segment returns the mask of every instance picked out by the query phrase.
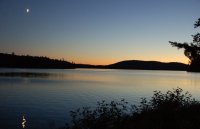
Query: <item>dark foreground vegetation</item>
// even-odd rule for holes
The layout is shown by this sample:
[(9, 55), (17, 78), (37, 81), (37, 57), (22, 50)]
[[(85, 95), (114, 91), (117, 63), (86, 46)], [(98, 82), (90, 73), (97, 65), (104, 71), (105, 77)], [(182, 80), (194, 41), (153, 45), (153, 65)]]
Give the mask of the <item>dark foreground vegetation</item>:
[(92, 108), (86, 107), (73, 111), (71, 111), (71, 115), (72, 119), (71, 124), (67, 125), (61, 129), (200, 129), (200, 102), (193, 99), (189, 93), (187, 92), (184, 93), (182, 89), (178, 88), (167, 92), (164, 94), (159, 91), (155, 91), (154, 94), (150, 100), (142, 99), (140, 105), (137, 106), (131, 105), (123, 99), (120, 101), (114, 101), (107, 103), (104, 101), (98, 102), (96, 108)]

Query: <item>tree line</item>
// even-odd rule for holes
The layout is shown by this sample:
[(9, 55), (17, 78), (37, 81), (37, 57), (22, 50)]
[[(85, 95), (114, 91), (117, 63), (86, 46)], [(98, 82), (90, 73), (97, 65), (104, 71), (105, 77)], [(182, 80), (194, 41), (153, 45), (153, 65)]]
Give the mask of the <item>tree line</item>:
[(74, 63), (71, 63), (67, 61), (55, 59), (51, 59), (47, 57), (30, 56), (28, 55), (15, 55), (14, 53), (10, 54), (0, 53), (0, 58), (1, 62), (0, 63), (0, 67), (13, 68), (51, 68), (62, 69), (75, 68), (75, 67)]

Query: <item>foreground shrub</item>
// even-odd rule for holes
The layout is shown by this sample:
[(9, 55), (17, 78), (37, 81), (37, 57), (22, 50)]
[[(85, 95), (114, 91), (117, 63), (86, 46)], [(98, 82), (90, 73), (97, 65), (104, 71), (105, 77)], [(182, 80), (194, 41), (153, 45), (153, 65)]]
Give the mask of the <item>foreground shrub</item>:
[(109, 103), (104, 102), (106, 101), (97, 102), (97, 106), (93, 109), (89, 107), (83, 107), (85, 108), (75, 110), (70, 112), (72, 119), (71, 123), (64, 128), (69, 129), (200, 129), (200, 103), (194, 99), (192, 97), (188, 92), (183, 93), (183, 89), (178, 88), (171, 91), (167, 91), (164, 95), (161, 91), (155, 91), (151, 99), (147, 101), (145, 98), (142, 99), (140, 105), (136, 106), (135, 105), (131, 105), (123, 99), (120, 101), (112, 101)]

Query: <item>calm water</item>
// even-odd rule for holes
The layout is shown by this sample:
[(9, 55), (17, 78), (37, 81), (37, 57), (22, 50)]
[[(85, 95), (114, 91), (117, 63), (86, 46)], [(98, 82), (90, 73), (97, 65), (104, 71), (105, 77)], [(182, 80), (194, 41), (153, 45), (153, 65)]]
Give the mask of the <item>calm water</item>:
[(54, 128), (63, 126), (70, 119), (69, 115), (69, 111), (84, 106), (95, 106), (96, 102), (102, 100), (117, 100), (124, 98), (129, 102), (137, 105), (141, 97), (146, 97), (148, 98), (152, 96), (154, 90), (166, 91), (179, 87), (190, 92), (195, 98), (200, 99), (200, 74), (196, 73), (190, 73), (179, 71), (156, 71), (134, 70), (110, 70), (88, 69), (62, 70), (46, 70), (40, 69), (36, 70), (30, 69), (0, 69), (0, 128), (5, 129), (21, 129), (22, 116), (24, 115), (27, 121), (27, 129), (31, 129)]

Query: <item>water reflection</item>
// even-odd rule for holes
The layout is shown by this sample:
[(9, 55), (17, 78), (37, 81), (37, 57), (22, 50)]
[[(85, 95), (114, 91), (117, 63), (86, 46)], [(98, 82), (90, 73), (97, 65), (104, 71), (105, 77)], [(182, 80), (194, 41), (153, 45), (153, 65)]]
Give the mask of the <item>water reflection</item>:
[(59, 76), (59, 77), (64, 75), (60, 74), (56, 74), (50, 73), (40, 73), (34, 72), (36, 73), (30, 72), (2, 72), (4, 73), (0, 73), (0, 77), (23, 77), (30, 78), (28, 77), (33, 78), (44, 78), (55, 77)]
[[(20, 78), (24, 81), (22, 82), (26, 82), (28, 80), (25, 78), (29, 78), (33, 80), (39, 79), (41, 81), (40, 79), (48, 79), (48, 81), (56, 80), (69, 81), (78, 81), (95, 82), (105, 82), (109, 83), (110, 82), (114, 82), (118, 81), (118, 77), (114, 76), (110, 76), (110, 73), (109, 73), (104, 70), (104, 72), (99, 70), (95, 71), (96, 70), (89, 70), (89, 72), (85, 71), (85, 69), (81, 72), (80, 73), (80, 68), (77, 72), (75, 69), (76, 72), (73, 71), (73, 72), (68, 73), (68, 71), (66, 72), (48, 72), (48, 69), (47, 72), (32, 72), (32, 70), (27, 72), (28, 71), (24, 71), (4, 72), (0, 72), (0, 77), (6, 77), (12, 79), (13, 82), (16, 78)], [(99, 72), (99, 74), (96, 74), (96, 72)], [(1, 79), (0, 81), (2, 81)]]
[(22, 122), (22, 128), (25, 128), (26, 127), (25, 123), (26, 125), (26, 120), (24, 116), (23, 115)]
[[(21, 114), (26, 114), (26, 120), (28, 120), (28, 127), (25, 123), (27, 129), (38, 129), (59, 127), (65, 124), (66, 121), (69, 120), (69, 111), (84, 106), (95, 106), (97, 101), (106, 100), (108, 101), (113, 100), (117, 100), (124, 98), (131, 103), (137, 104), (142, 97), (148, 97), (152, 96), (154, 90), (159, 90), (164, 91), (179, 87), (186, 91), (190, 91), (194, 97), (200, 98), (200, 74), (196, 74), (179, 71), (156, 71), (134, 70), (102, 70), (78, 69), (68, 70), (30, 69), (0, 69), (0, 128), (5, 127), (15, 129), (14, 127), (21, 126), (22, 121)], [(5, 122), (9, 120), (9, 124)]]

